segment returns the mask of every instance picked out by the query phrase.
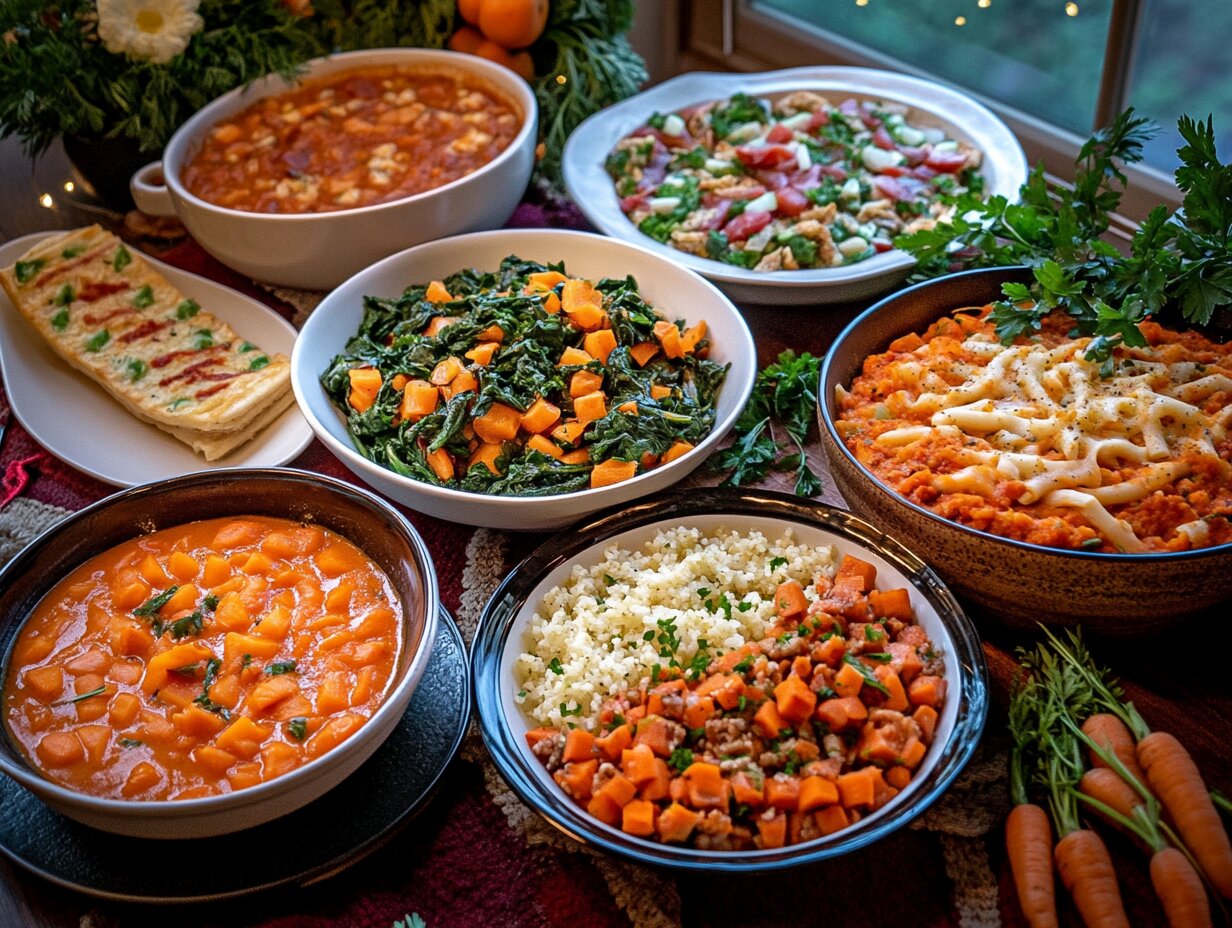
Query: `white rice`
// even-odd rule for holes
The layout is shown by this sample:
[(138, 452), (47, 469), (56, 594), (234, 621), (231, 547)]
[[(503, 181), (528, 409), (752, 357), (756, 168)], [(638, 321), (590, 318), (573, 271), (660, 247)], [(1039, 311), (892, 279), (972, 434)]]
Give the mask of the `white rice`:
[[(555, 727), (566, 721), (594, 729), (593, 715), (607, 697), (650, 677), (656, 664), (666, 670), (669, 659), (660, 655), (662, 623), (674, 622), (679, 643), (673, 657), (686, 668), (704, 639), (711, 658), (766, 636), (775, 623), (774, 593), (778, 583), (797, 579), (811, 600), (818, 597), (813, 584), (818, 575), (834, 575), (834, 549), (796, 544), (789, 530), (771, 542), (759, 531), (742, 532), (720, 528), (709, 533), (683, 526), (661, 532), (635, 552), (611, 545), (594, 567), (574, 566), (567, 582), (548, 591), (526, 632), (524, 650), (513, 668), (519, 689), (515, 698), (533, 724)], [(721, 605), (720, 594), (725, 594), (731, 606), (729, 619)]]

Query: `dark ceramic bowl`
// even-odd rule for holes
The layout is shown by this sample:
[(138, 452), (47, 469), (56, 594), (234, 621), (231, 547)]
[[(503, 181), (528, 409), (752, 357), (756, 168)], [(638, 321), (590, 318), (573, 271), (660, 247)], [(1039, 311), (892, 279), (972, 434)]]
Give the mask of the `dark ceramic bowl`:
[[(854, 516), (816, 502), (770, 492), (709, 490), (662, 494), (573, 529), (544, 544), (509, 575), (486, 605), (472, 649), (476, 704), (483, 739), (499, 771), (520, 797), (553, 825), (580, 842), (645, 863), (692, 870), (753, 871), (786, 867), (837, 856), (867, 845), (909, 823), (933, 803), (968, 762), (982, 733), (987, 713), (987, 672), (977, 631), (942, 582), (920, 559), (888, 536)], [(951, 692), (942, 711), (933, 745), (909, 786), (889, 804), (849, 828), (822, 838), (781, 849), (731, 852), (687, 848), (634, 837), (599, 822), (569, 799), (528, 749), (525, 734), (531, 725), (513, 699), (518, 688), (513, 671), (528, 624), (547, 591), (567, 579), (574, 564), (594, 565), (608, 546), (637, 547), (660, 531), (683, 525), (713, 530), (722, 527), (761, 531), (769, 537), (791, 528), (797, 543), (835, 545), (837, 557), (848, 552), (876, 564), (880, 584), (909, 588), (916, 616), (943, 657)]]
[(4, 655), (0, 681), (2, 687), (17, 634), (34, 605), (67, 573), (90, 558), (137, 535), (198, 520), (236, 515), (260, 515), (316, 523), (345, 537), (367, 554), (388, 576), (403, 606), (403, 647), (389, 695), (371, 718), (352, 736), (331, 751), (282, 776), (237, 792), (195, 799), (146, 802), (96, 798), (71, 790), (43, 778), (25, 759), (5, 729), (0, 741), (0, 769), (64, 815), (105, 831), (145, 838), (193, 838), (238, 831), (294, 811), (326, 792), (360, 766), (397, 726), (427, 665), (437, 633), (439, 599), (433, 562), (415, 528), (395, 509), (372, 494), (332, 478), (290, 469), (225, 469), (148, 484), (112, 495), (64, 519), (29, 544), (0, 573), (0, 654)]
[(952, 522), (901, 497), (876, 479), (846, 447), (835, 428), (836, 387), (849, 385), (869, 355), (884, 351), (892, 340), (911, 332), (921, 332), (940, 317), (960, 307), (981, 306), (1000, 298), (1002, 282), (1030, 280), (1029, 272), (1022, 268), (993, 268), (955, 274), (908, 288), (872, 306), (846, 328), (827, 354), (821, 373), (819, 408), (822, 442), (838, 489), (854, 511), (917, 550), (926, 551), (935, 569), (961, 596), (1009, 624), (1033, 627), (1036, 622), (1064, 625), (1082, 624), (1092, 631), (1116, 635), (1145, 635), (1166, 628), (1181, 618), (1232, 597), (1232, 544), (1181, 552), (1128, 554), (1091, 552), (1052, 548), (1011, 540)]

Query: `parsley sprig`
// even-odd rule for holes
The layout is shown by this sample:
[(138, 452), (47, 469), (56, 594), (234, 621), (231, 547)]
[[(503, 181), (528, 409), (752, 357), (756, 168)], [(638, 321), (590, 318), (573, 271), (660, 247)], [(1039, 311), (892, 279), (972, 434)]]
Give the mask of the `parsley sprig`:
[(1025, 263), (1033, 272), (1030, 284), (1006, 284), (1003, 300), (995, 303), (990, 317), (1003, 344), (1039, 329), (1044, 316), (1057, 309), (1074, 316), (1076, 333), (1093, 337), (1085, 356), (1107, 376), (1113, 374), (1112, 353), (1119, 346), (1144, 347), (1140, 323), (1151, 316), (1179, 315), (1188, 323), (1203, 325), (1222, 307), (1232, 306), (1232, 166), (1218, 161), (1213, 123), (1182, 116), (1177, 126), (1184, 142), (1175, 179), (1184, 196), (1182, 209), (1171, 213), (1163, 206), (1156, 207), (1136, 230), (1127, 256), (1102, 239), (1127, 183), (1122, 167), (1142, 160), (1142, 145), (1157, 132), (1157, 126), (1128, 109), (1110, 126), (1095, 133), (1079, 151), (1073, 188), (1055, 193), (1048, 188), (1042, 166), (1033, 170), (1014, 204), (1002, 196), (984, 198), (969, 194), (953, 198), (953, 219), (896, 239), (895, 244), (920, 261), (914, 279), (925, 279), (965, 269)]
[[(816, 420), (820, 359), (806, 352), (798, 356), (790, 349), (779, 355), (777, 362), (768, 366), (759, 373), (752, 393), (733, 430), (734, 439), (730, 446), (712, 456), (707, 466), (714, 472), (730, 472), (723, 485), (738, 486), (763, 480), (771, 470), (794, 470), (796, 474), (795, 493), (801, 496), (815, 496), (823, 490), (820, 480), (809, 466), (803, 447)], [(795, 451), (784, 454), (785, 445), (774, 437), (774, 425), (780, 426), (795, 447)]]

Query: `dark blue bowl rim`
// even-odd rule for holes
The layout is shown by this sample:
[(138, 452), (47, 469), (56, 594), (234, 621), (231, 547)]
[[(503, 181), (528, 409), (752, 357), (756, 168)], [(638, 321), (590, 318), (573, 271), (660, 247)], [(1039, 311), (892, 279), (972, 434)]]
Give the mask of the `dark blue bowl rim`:
[[(877, 528), (848, 513), (822, 503), (775, 492), (755, 490), (691, 489), (665, 492), (620, 510), (613, 510), (551, 538), (512, 570), (485, 605), (472, 647), (471, 662), (475, 691), (473, 699), (483, 741), (501, 775), (525, 803), (558, 829), (579, 842), (650, 865), (689, 870), (747, 872), (784, 868), (836, 857), (868, 845), (911, 822), (933, 804), (968, 763), (981, 737), (988, 715), (988, 672), (977, 630), (939, 577), (916, 555)], [(655, 522), (681, 520), (700, 515), (755, 516), (805, 524), (832, 532), (876, 552), (899, 569), (935, 608), (948, 631), (962, 674), (957, 721), (936, 765), (914, 793), (889, 814), (827, 837), (784, 849), (741, 852), (704, 851), (653, 842), (605, 830), (562, 794), (546, 791), (506, 721), (500, 705), (500, 660), (515, 616), (533, 589), (548, 572), (614, 535)]]
[(845, 341), (877, 314), (892, 312), (894, 304), (931, 287), (955, 282), (967, 278), (1020, 275), (1030, 271), (1025, 265), (1015, 265), (962, 271), (925, 281), (897, 291), (880, 300), (858, 315), (845, 327), (826, 352), (820, 374), (818, 396), (822, 425), (838, 450), (866, 479), (877, 492), (935, 523), (963, 532), (979, 539), (1035, 554), (1103, 561), (1137, 563), (1151, 561), (1170, 561), (1226, 555), (1232, 550), (1232, 543), (1173, 552), (1112, 553), (1048, 547), (1005, 538), (946, 519), (892, 491), (873, 475), (849, 450), (835, 428), (831, 407), (834, 397), (825, 387), (835, 358)]

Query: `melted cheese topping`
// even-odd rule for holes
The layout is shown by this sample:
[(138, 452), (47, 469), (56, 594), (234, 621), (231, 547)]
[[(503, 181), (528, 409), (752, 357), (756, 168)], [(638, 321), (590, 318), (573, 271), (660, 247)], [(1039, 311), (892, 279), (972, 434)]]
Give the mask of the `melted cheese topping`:
[[(1227, 449), (1232, 418), (1232, 365), (1227, 357), (1213, 359), (1225, 368), (1213, 370), (1167, 340), (1141, 348), (1117, 348), (1113, 376), (1102, 377), (1098, 365), (1084, 359), (1091, 339), (1054, 335), (1005, 347), (998, 343), (987, 322), (970, 317), (921, 337), (900, 338), (887, 354), (870, 358), (861, 377), (840, 398), (848, 446), (867, 464), (874, 460), (902, 471), (919, 444), (919, 459), (930, 463), (905, 482), (918, 497), (923, 483), (939, 494), (963, 494), (1002, 504), (1009, 486), (1014, 508), (1035, 506), (1042, 510), (1076, 510), (1104, 541), (1122, 551), (1147, 550), (1135, 527), (1109, 510), (1138, 502), (1198, 471), (1229, 474)], [(1206, 521), (1192, 519), (1171, 528), (1183, 548), (1213, 543)], [(872, 419), (860, 449), (851, 440), (859, 431), (850, 423)], [(946, 448), (947, 468), (936, 468), (937, 448)], [(876, 376), (877, 387), (870, 392), (864, 379)], [(870, 396), (882, 398), (869, 415)]]

